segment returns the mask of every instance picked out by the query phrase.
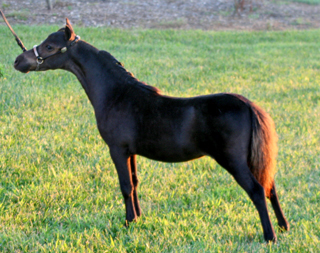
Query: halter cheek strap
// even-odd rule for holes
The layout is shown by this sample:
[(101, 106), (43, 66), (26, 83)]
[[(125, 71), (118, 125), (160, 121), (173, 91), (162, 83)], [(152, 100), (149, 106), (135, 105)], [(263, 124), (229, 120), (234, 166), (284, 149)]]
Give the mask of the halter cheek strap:
[(44, 61), (42, 57), (38, 54), (37, 49), (37, 45), (34, 45), (33, 48), (34, 53), (37, 59), (37, 62), (38, 66), (42, 64)]
[(38, 52), (37, 49), (38, 46), (36, 45), (33, 46), (33, 50), (35, 55), (37, 59), (36, 62), (37, 62), (37, 66), (35, 70), (36, 71), (38, 71), (41, 64), (43, 64), (44, 60), (50, 57), (61, 53), (65, 53), (68, 49), (69, 48), (74, 45), (74, 44), (80, 40), (80, 36), (77, 35), (73, 41), (71, 42), (69, 46), (61, 48), (59, 51), (53, 54), (49, 55), (45, 57), (41, 57)]

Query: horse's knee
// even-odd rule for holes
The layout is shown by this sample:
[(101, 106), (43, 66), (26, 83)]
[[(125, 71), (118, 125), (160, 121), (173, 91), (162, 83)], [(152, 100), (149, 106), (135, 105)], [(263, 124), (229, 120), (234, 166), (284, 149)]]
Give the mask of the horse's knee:
[(121, 183), (121, 190), (124, 198), (126, 199), (132, 196), (133, 192), (133, 186), (131, 184), (125, 183)]

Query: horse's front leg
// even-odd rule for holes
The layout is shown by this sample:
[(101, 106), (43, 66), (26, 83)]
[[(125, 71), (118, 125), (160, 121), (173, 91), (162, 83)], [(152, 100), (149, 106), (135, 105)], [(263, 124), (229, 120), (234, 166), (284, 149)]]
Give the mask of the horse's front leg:
[(128, 222), (131, 222), (137, 219), (137, 216), (134, 205), (134, 200), (133, 193), (134, 189), (132, 179), (131, 167), (130, 162), (130, 157), (127, 153), (125, 149), (116, 147), (117, 148), (111, 148), (110, 146), (110, 151), (111, 157), (116, 167), (119, 179), (120, 185), (121, 190), (124, 198), (126, 210), (126, 226), (128, 226)]
[(139, 182), (138, 180), (137, 171), (136, 155), (132, 155), (131, 157), (130, 155), (130, 164), (131, 168), (132, 180), (134, 188), (133, 196), (134, 198), (134, 204), (136, 213), (138, 217), (141, 215), (141, 211), (139, 202), (137, 190)]

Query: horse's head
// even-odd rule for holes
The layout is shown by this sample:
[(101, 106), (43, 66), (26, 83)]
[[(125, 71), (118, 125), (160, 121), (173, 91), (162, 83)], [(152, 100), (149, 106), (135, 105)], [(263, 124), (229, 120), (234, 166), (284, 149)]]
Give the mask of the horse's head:
[(47, 39), (43, 41), (40, 45), (34, 47), (34, 48), (23, 53), (18, 56), (15, 61), (14, 64), (15, 69), (20, 71), (24, 73), (28, 73), (30, 71), (43, 71), (51, 69), (63, 69), (68, 61), (69, 57), (69, 52), (70, 47), (74, 45), (78, 41), (80, 37), (76, 36), (70, 23), (68, 19), (66, 19), (66, 26), (58, 31), (49, 35)]

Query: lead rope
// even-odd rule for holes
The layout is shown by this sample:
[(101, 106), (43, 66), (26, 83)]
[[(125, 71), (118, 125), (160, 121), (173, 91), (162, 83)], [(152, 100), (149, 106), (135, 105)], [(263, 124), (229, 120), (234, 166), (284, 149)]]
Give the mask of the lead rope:
[(24, 52), (28, 50), (26, 48), (20, 39), (16, 34), (10, 25), (1, 9), (0, 8), (0, 13), (6, 24), (14, 36), (16, 40), (18, 45), (20, 46), (23, 51)]

